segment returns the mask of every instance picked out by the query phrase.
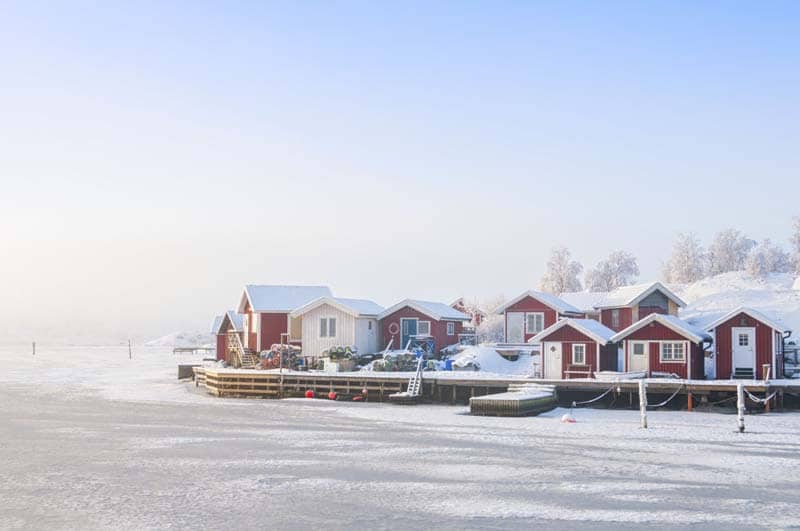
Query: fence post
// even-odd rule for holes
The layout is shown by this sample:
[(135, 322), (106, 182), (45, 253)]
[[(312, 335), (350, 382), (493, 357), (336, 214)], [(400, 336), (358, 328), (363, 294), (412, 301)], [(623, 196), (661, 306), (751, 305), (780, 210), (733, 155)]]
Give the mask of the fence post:
[(745, 430), (744, 416), (745, 406), (744, 391), (744, 387), (742, 383), (737, 383), (737, 413), (738, 431), (742, 434)]
[(132, 352), (131, 345), (131, 341), (129, 338), (128, 343), (129, 359), (132, 359)]
[(646, 383), (643, 379), (639, 381), (639, 399), (640, 403), (641, 425), (643, 429), (647, 429), (647, 402), (646, 387)]
[(36, 341), (32, 342), (32, 355), (35, 356), (36, 352)]

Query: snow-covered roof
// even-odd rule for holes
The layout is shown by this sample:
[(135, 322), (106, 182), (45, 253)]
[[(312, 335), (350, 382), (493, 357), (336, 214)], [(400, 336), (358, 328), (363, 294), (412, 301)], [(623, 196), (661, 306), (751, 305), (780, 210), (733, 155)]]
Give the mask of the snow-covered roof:
[(332, 297), (320, 297), (294, 310), (290, 315), (293, 317), (298, 317), (325, 304), (327, 304), (355, 317), (376, 317), (385, 309), (373, 301), (364, 299), (356, 299)]
[[(484, 317), (487, 315), (485, 311), (475, 306), (467, 308), (475, 313)], [(452, 302), (449, 306), (454, 307), (458, 305), (462, 305), (467, 306), (465, 302), (463, 297), (460, 297)]]
[(407, 306), (436, 320), (470, 321), (471, 317), (446, 304), (437, 302), (409, 299), (405, 299), (380, 313), (377, 318), (382, 319), (390, 315), (400, 309)]
[(568, 292), (562, 293), (559, 297), (567, 303), (577, 308), (582, 312), (593, 312), (596, 306), (604, 302), (608, 294), (607, 292), (600, 292), (582, 291), (580, 292)]
[(743, 313), (758, 321), (759, 321), (782, 333), (790, 330), (789, 329), (763, 313), (751, 308), (743, 307), (738, 307), (732, 311), (705, 325), (703, 328), (710, 331), (739, 314)]
[(217, 316), (216, 315), (212, 329), (212, 334), (219, 334), (226, 320), (231, 323), (233, 331), (243, 331), (243, 315), (238, 314), (232, 310), (228, 310), (225, 314)]
[(499, 307), (495, 311), (496, 314), (501, 315), (510, 307), (527, 297), (530, 297), (555, 310), (560, 313), (571, 313), (576, 314), (583, 313), (577, 308), (573, 306), (564, 300), (552, 294), (540, 292), (532, 290), (528, 290), (517, 297)]
[(597, 309), (627, 307), (633, 306), (649, 295), (656, 291), (660, 291), (680, 307), (685, 307), (687, 304), (674, 293), (660, 282), (647, 283), (620, 287), (608, 293), (605, 299), (593, 306)]
[(595, 320), (591, 319), (580, 319), (566, 318), (558, 321), (535, 336), (528, 341), (530, 343), (540, 343), (547, 337), (564, 326), (570, 326), (601, 344), (608, 344), (611, 340), (615, 333), (614, 331)]
[(302, 286), (280, 285), (246, 285), (238, 309), (238, 313), (243, 313), (247, 301), (255, 312), (266, 313), (288, 313), (320, 297), (332, 297), (332, 291), (326, 286)]
[(654, 322), (657, 322), (692, 341), (696, 343), (712, 340), (711, 336), (705, 331), (682, 320), (675, 316), (653, 313), (635, 323), (614, 335), (611, 339), (614, 342), (621, 341), (634, 332)]

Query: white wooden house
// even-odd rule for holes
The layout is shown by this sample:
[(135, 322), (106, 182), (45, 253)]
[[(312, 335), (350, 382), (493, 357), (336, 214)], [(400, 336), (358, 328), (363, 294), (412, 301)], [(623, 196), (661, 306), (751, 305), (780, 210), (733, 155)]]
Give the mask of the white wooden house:
[(334, 347), (354, 347), (361, 353), (376, 353), (379, 349), (378, 341), (379, 333), (377, 316), (385, 309), (371, 300), (330, 297), (326, 296), (314, 300), (293, 311), (290, 316), (293, 323), (300, 322), (303, 357), (320, 357), (325, 350)]

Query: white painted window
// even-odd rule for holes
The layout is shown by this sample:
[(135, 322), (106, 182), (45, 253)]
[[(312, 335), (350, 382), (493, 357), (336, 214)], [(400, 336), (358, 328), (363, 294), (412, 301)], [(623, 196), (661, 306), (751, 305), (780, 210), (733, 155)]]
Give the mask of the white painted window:
[(540, 312), (531, 312), (526, 314), (526, 332), (529, 334), (537, 334), (544, 329), (544, 313)]
[(336, 318), (331, 317), (329, 318), (324, 318), (324, 317), (320, 319), (320, 337), (336, 338)]
[(586, 365), (586, 344), (572, 344), (572, 365)]
[(256, 333), (257, 331), (256, 324), (257, 326), (257, 314), (250, 314), (250, 329), (251, 333)]
[(431, 325), (430, 321), (418, 321), (417, 331), (417, 335), (430, 335), (430, 329)]
[(373, 322), (372, 321), (368, 321), (368, 330), (372, 330), (373, 324)]
[(453, 322), (448, 322), (447, 325), (447, 335), (450, 336), (455, 335), (455, 323)]
[(620, 324), (620, 310), (618, 309), (613, 309), (611, 312), (611, 328), (615, 329), (619, 328)]
[(660, 352), (660, 358), (662, 362), (682, 362), (686, 360), (685, 344), (680, 342), (665, 342), (661, 343)]
[(632, 343), (632, 354), (637, 356), (641, 356), (645, 355), (646, 345), (646, 343), (640, 342), (634, 342), (636, 343)]
[(749, 346), (749, 334), (739, 334), (738, 337), (738, 342), (739, 346)]

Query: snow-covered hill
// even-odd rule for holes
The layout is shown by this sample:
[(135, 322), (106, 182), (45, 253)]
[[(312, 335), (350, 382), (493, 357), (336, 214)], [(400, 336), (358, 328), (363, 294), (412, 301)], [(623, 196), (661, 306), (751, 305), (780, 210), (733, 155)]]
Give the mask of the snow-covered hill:
[(701, 280), (695, 283), (681, 286), (672, 286), (675, 292), (689, 305), (681, 311), (681, 317), (695, 324), (701, 325), (707, 323), (740, 306), (751, 307), (785, 324), (800, 335), (800, 289), (800, 282), (796, 282), (794, 276), (789, 274), (773, 274), (764, 279), (754, 279), (745, 272), (730, 272)]
[(153, 340), (146, 342), (144, 346), (151, 347), (186, 347), (209, 346), (213, 346), (213, 339), (210, 333), (199, 332), (175, 332)]

